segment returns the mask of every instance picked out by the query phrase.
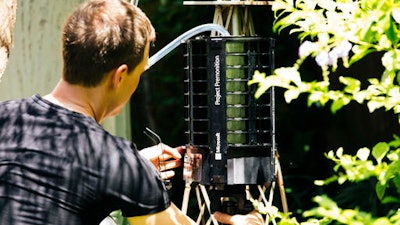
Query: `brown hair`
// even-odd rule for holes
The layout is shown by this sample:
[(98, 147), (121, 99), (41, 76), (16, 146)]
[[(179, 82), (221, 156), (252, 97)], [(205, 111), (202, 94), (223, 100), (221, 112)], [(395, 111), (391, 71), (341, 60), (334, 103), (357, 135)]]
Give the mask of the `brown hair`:
[(106, 73), (122, 64), (127, 64), (130, 72), (143, 60), (145, 46), (149, 43), (155, 41), (155, 33), (154, 29), (146, 15), (137, 7), (123, 0), (91, 0), (78, 7), (68, 18), (64, 26), (62, 42), (63, 42), (63, 57), (64, 61), (63, 70), (63, 77), (68, 83), (81, 85), (87, 87), (93, 87), (99, 84), (103, 79)]

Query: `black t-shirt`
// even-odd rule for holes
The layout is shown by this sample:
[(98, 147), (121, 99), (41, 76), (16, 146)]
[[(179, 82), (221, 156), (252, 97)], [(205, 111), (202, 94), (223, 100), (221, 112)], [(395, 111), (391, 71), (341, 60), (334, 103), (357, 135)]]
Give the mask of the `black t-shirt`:
[(128, 141), (110, 134), (106, 131), (92, 118), (60, 107), (42, 99), (38, 94), (30, 98), (0, 103), (0, 225), (21, 225), (25, 224), (46, 225), (84, 225), (97, 224), (113, 210), (121, 209), (124, 216), (128, 217), (159, 212), (167, 208), (170, 204), (165, 187), (157, 172), (150, 162), (140, 156), (134, 145)]

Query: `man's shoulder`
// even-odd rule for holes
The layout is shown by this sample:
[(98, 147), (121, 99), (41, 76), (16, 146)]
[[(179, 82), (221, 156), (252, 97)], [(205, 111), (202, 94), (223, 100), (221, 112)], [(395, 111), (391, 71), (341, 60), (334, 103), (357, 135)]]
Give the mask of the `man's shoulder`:
[(22, 104), (32, 103), (34, 102), (33, 100), (34, 96), (30, 96), (32, 97), (21, 98), (13, 99), (9, 99), (0, 101), (0, 107), (6, 107), (11, 108), (9, 107), (14, 107), (14, 108)]
[(19, 115), (26, 113), (34, 102), (33, 97), (32, 97), (27, 98), (13, 99), (8, 100), (0, 101), (0, 109), (1, 115), (0, 113), (0, 118), (7, 119), (18, 117), (16, 116)]

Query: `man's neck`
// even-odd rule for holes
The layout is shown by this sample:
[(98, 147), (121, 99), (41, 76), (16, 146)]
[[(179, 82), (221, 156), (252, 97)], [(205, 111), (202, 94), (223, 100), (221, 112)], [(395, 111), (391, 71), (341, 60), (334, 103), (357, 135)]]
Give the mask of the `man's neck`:
[(57, 84), (57, 85), (52, 92), (45, 96), (43, 98), (55, 104), (70, 110), (76, 112), (89, 116), (95, 119), (99, 123), (103, 120), (106, 114), (105, 109), (106, 108), (103, 104), (101, 100), (102, 99), (101, 95), (103, 91), (100, 91), (99, 88), (89, 88), (83, 87), (79, 85), (72, 85), (62, 80)]

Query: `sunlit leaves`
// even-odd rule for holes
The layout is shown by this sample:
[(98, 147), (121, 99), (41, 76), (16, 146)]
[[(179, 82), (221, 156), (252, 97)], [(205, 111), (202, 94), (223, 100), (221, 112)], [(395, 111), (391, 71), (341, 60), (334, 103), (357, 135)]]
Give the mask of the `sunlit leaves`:
[(382, 65), (389, 71), (398, 70), (396, 71), (400, 70), (400, 50), (398, 49), (394, 49), (389, 51), (388, 51), (383, 55), (382, 60)]
[(383, 142), (382, 142), (375, 145), (372, 151), (372, 154), (376, 160), (379, 165), (381, 163), (383, 158), (385, 157), (387, 153), (390, 149), (388, 144)]
[[(303, 93), (308, 94), (309, 105), (316, 104), (324, 105), (328, 102), (332, 101), (331, 110), (333, 114), (353, 100), (360, 104), (367, 104), (369, 111), (373, 113), (376, 109), (383, 108), (389, 110), (393, 109), (395, 113), (400, 113), (400, 100), (398, 84), (400, 80), (400, 42), (400, 4), (391, 0), (363, 0), (359, 1), (347, 0), (327, 0), (323, 1), (311, 0), (296, 0), (293, 4), (293, 0), (274, 0), (272, 7), (275, 14), (274, 31), (279, 33), (283, 29), (288, 28), (290, 33), (296, 33), (302, 43), (298, 49), (299, 59), (292, 68), (299, 69), (306, 58), (313, 57), (322, 70), (322, 80), (326, 88), (321, 88), (317, 81), (309, 82), (301, 81), (297, 71), (278, 68), (271, 79), (265, 76), (266, 81), (257, 92), (258, 97), (271, 86), (277, 86), (288, 89), (285, 93), (285, 101), (291, 102)], [(329, 91), (330, 81), (329, 76), (331, 71), (335, 71), (340, 62), (346, 68), (373, 52), (383, 52), (381, 62), (385, 69), (381, 76), (380, 81), (371, 84), (361, 91), (361, 81), (355, 80), (349, 82), (352, 75), (347, 75), (346, 79), (339, 80), (345, 87), (341, 90)], [(296, 78), (297, 83), (288, 78), (288, 74)]]
[[(386, 196), (386, 191), (391, 183), (400, 191), (400, 138), (394, 135), (394, 140), (388, 143), (382, 142), (375, 145), (371, 150), (367, 148), (360, 148), (357, 152), (355, 156), (344, 153), (344, 149), (340, 148), (335, 151), (329, 151), (325, 156), (335, 163), (334, 169), (335, 175), (325, 180), (319, 180), (315, 181), (315, 185), (326, 185), (332, 182), (336, 182), (342, 184), (347, 181), (354, 182), (359, 182), (368, 179), (375, 178), (377, 181), (375, 189), (377, 196), (383, 203), (387, 203), (391, 202), (400, 203), (400, 198), (396, 196)], [(357, 209), (343, 209), (327, 196), (317, 196), (313, 199), (319, 206), (305, 212), (302, 216), (313, 217), (301, 225), (316, 224), (332, 224), (333, 221), (337, 221), (340, 224), (358, 224), (363, 225), (367, 224), (378, 225), (395, 225), (399, 223), (400, 219), (400, 211), (394, 214), (389, 215), (385, 217), (375, 218), (369, 213), (360, 211)]]
[(344, 89), (343, 88), (344, 92), (349, 93), (355, 93), (359, 91), (360, 91), (361, 87), (361, 82), (358, 80), (354, 78), (350, 77), (345, 77), (341, 76), (340, 78), (339, 76), (339, 80), (342, 84), (346, 85)]
[[(315, 104), (324, 106), (329, 102), (332, 113), (336, 112), (353, 101), (360, 104), (366, 104), (371, 114), (378, 109), (390, 110), (399, 116), (399, 125), (400, 119), (400, 2), (393, 0), (294, 0), (274, 0), (272, 7), (275, 16), (274, 31), (279, 33), (284, 29), (289, 29), (289, 34), (296, 34), (301, 44), (298, 50), (298, 59), (292, 67), (278, 68), (270, 75), (263, 74), (255, 76), (249, 83), (258, 85), (257, 97), (273, 86), (280, 87), (286, 89), (284, 93), (285, 100), (289, 103), (303, 94), (308, 96), (308, 106)], [(400, 197), (387, 195), (387, 189), (395, 187), (400, 194), (400, 138), (395, 136), (393, 141), (386, 143), (378, 143), (372, 149), (366, 148), (360, 148), (355, 155), (345, 154), (343, 148), (326, 153), (326, 157), (335, 163), (334, 169), (335, 175), (325, 180), (314, 181), (316, 185), (325, 185), (335, 181), (341, 184), (345, 182), (357, 182), (369, 179), (376, 179), (375, 189), (378, 198), (384, 203), (393, 202), (400, 203)], [(361, 212), (357, 209), (342, 209), (326, 196), (320, 196), (314, 199), (320, 206), (307, 212), (304, 216), (314, 216), (322, 219), (313, 218), (301, 224), (331, 224), (333, 220), (342, 224), (367, 224), (374, 225), (399, 224), (400, 218), (400, 212), (380, 218), (373, 218), (370, 213)], [(359, 74), (356, 79), (353, 74), (339, 75), (340, 88), (331, 89), (331, 73), (336, 72), (340, 65), (347, 69), (373, 52), (379, 52), (382, 59), (375, 62), (384, 68), (382, 74), (375, 74), (375, 78), (361, 80)], [(307, 58), (313, 58), (322, 71), (321, 78), (308, 82), (301, 79), (301, 75), (298, 71)]]
[(372, 149), (372, 151), (367, 148), (360, 148), (354, 156), (348, 154), (344, 154), (344, 149), (340, 148), (335, 152), (330, 150), (326, 155), (327, 158), (335, 162), (334, 170), (337, 174), (323, 181), (319, 180), (314, 183), (318, 185), (325, 185), (335, 181), (342, 185), (345, 181), (356, 182), (372, 178), (377, 178), (376, 191), (377, 197), (382, 200), (390, 201), (388, 199), (389, 197), (391, 202), (395, 200), (400, 202), (400, 198), (394, 198), (392, 195), (385, 198), (385, 192), (390, 182), (392, 182), (400, 191), (400, 163), (399, 159), (400, 155), (400, 139), (395, 135), (395, 139), (390, 143), (381, 142), (375, 145)]
[[(315, 218), (309, 221), (314, 221), (314, 223), (302, 223), (302, 225), (316, 224), (320, 225), (325, 224), (340, 224), (363, 225), (392, 225), (390, 218), (383, 217), (379, 218), (375, 218), (369, 213), (364, 212), (357, 209), (343, 209), (338, 206), (333, 200), (324, 195), (314, 197), (313, 199), (319, 206), (302, 214), (306, 217), (312, 217), (323, 218), (315, 222)], [(334, 223), (335, 220), (338, 223)]]

